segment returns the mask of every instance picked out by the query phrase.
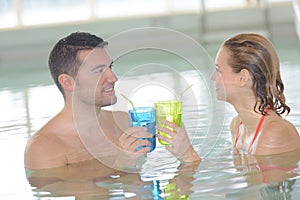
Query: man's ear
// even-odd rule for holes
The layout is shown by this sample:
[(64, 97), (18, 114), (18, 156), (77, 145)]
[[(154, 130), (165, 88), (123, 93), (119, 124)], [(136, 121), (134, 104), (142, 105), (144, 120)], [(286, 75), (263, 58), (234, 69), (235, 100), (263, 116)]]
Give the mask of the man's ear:
[(250, 72), (246, 69), (242, 69), (239, 74), (240, 74), (240, 86), (242, 87), (248, 84), (251, 85), (252, 85), (252, 80)]
[(74, 89), (74, 81), (73, 77), (69, 76), (71, 75), (64, 74), (60, 74), (58, 78), (59, 83), (60, 83), (64, 90), (68, 92), (72, 92)]

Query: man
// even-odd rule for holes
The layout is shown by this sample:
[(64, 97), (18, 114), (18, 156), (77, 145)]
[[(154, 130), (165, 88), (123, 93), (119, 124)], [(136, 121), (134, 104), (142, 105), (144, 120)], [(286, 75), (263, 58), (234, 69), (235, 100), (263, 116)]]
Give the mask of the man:
[[(92, 146), (90, 150), (88, 146), (90, 141), (85, 140), (86, 131), (92, 132), (100, 132), (98, 126), (101, 126), (101, 132), (105, 141), (98, 141), (108, 145), (108, 139), (119, 148), (129, 152), (134, 152), (140, 156), (149, 151), (149, 148), (143, 148), (138, 151), (134, 150), (140, 145), (150, 146), (147, 140), (137, 140), (141, 137), (152, 137), (146, 132), (146, 128), (140, 127), (129, 127), (128, 119), (126, 113), (105, 111), (100, 108), (113, 104), (117, 101), (114, 90), (114, 85), (118, 79), (112, 71), (112, 60), (108, 55), (105, 50), (107, 43), (97, 36), (86, 33), (76, 32), (60, 40), (54, 47), (50, 54), (49, 61), (49, 67), (53, 78), (56, 84), (63, 95), (65, 104), (62, 110), (35, 134), (28, 143), (25, 152), (25, 167), (32, 169), (52, 168), (94, 159)], [(116, 152), (110, 152), (110, 157), (118, 153)], [(98, 138), (92, 137), (91, 141)], [(95, 116), (90, 114), (95, 112)], [(85, 130), (87, 126), (89, 130)], [(126, 131), (126, 134), (121, 134)]]
[[(96, 158), (110, 167), (121, 169), (125, 168), (129, 165), (133, 165), (137, 159), (148, 152), (150, 144), (147, 140), (141, 140), (138, 138), (149, 138), (153, 136), (148, 133), (145, 127), (130, 127), (127, 113), (116, 111), (107, 111), (102, 108), (116, 103), (117, 99), (114, 90), (114, 86), (118, 79), (112, 70), (112, 66), (113, 62), (105, 50), (107, 43), (97, 36), (88, 33), (76, 32), (62, 39), (55, 45), (50, 54), (49, 61), (49, 67), (52, 76), (57, 86), (63, 95), (65, 104), (61, 111), (54, 117), (33, 136), (28, 143), (25, 152), (25, 167), (31, 169), (41, 169), (58, 167), (91, 160)], [(196, 153), (190, 147), (188, 152), (184, 157), (189, 162), (195, 160), (189, 156)], [(185, 137), (187, 134), (178, 134), (180, 136)], [(144, 148), (137, 148), (141, 146), (147, 146)]]

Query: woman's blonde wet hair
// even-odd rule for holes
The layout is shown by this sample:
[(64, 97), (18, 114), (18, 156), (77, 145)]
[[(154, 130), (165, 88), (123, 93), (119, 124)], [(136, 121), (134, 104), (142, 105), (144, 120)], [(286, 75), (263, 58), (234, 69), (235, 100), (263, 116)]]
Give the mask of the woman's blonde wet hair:
[(276, 50), (270, 41), (265, 37), (261, 35), (252, 33), (245, 34), (239, 34), (225, 41), (223, 45), (229, 52), (231, 56), (227, 62), (232, 68), (235, 73), (239, 73), (243, 68), (250, 72), (253, 83), (253, 91), (257, 98), (254, 110), (259, 113), (266, 115), (266, 109), (267, 107), (275, 111), (279, 115), (290, 112), (290, 107), (285, 104), (284, 87), (280, 74), (280, 62)]

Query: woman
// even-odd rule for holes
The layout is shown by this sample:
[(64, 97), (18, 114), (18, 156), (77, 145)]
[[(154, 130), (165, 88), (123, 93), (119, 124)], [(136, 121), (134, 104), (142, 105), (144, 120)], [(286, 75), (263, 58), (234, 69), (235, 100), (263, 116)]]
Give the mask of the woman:
[(300, 148), (300, 137), (295, 127), (289, 122), (280, 116), (284, 114), (289, 114), (290, 108), (285, 104), (284, 87), (280, 74), (280, 65), (278, 56), (275, 49), (270, 41), (261, 35), (255, 34), (239, 34), (225, 41), (222, 45), (217, 54), (216, 61), (216, 69), (210, 78), (215, 82), (217, 98), (233, 105), (238, 114), (232, 121), (230, 126), (234, 147), (240, 152), (246, 152), (257, 155), (265, 155), (276, 154), (285, 152), (295, 150)]

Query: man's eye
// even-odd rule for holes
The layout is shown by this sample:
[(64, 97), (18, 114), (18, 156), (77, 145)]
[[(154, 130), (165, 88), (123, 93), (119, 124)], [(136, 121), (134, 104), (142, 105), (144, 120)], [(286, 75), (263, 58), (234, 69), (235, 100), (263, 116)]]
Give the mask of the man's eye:
[(103, 73), (105, 70), (104, 66), (103, 68), (98, 68), (92, 71), (95, 73)]
[(98, 72), (103, 73), (105, 70), (105, 68), (102, 68), (98, 70)]

